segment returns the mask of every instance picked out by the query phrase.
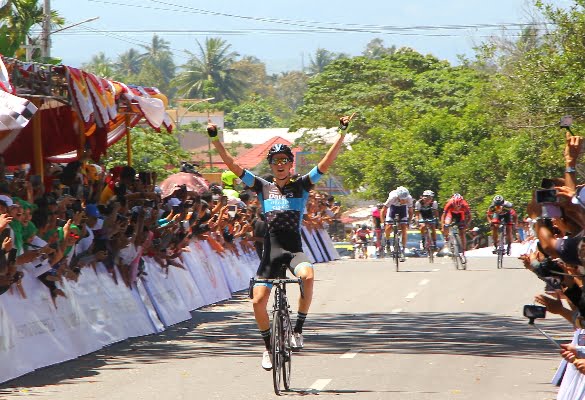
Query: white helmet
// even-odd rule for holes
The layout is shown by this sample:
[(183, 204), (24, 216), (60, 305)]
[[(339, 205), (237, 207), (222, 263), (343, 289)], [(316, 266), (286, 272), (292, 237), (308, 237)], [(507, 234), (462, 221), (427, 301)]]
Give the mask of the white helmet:
[(434, 197), (435, 195), (435, 193), (431, 190), (425, 190), (422, 195), (425, 196)]
[(402, 186), (398, 186), (400, 187), (397, 187), (396, 192), (397, 197), (401, 200), (403, 200), (407, 199), (410, 194), (409, 193), (408, 189)]

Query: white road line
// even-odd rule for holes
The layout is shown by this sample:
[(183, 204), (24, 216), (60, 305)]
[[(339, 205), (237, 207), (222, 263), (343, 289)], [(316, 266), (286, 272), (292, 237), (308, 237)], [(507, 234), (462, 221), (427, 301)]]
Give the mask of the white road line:
[(427, 285), (430, 281), (429, 279), (425, 279), (420, 282), (419, 283), (420, 287), (421, 286)]
[(408, 294), (405, 298), (405, 299), (410, 300), (417, 296), (418, 292), (412, 292)]
[(397, 314), (403, 311), (402, 310), (401, 308), (396, 308), (398, 309), (393, 309), (391, 312), (391, 314)]
[(352, 350), (354, 349), (350, 350), (344, 354), (339, 357), (342, 359), (351, 359), (355, 357), (358, 353), (362, 351), (361, 349)]
[(378, 333), (379, 331), (379, 329), (371, 329), (367, 331), (366, 334), (370, 335), (374, 335)]
[(320, 391), (324, 389), (331, 381), (333, 379), (317, 379), (313, 384), (309, 389), (309, 390), (316, 391)]
[(440, 271), (440, 269), (433, 269), (432, 272), (436, 272)]

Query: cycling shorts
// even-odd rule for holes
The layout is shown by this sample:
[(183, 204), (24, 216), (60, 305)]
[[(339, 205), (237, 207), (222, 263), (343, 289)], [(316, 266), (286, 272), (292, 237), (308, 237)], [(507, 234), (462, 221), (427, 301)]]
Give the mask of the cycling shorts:
[(403, 224), (408, 224), (408, 214), (407, 205), (391, 205), (389, 210), (390, 210), (388, 215), (387, 213), (386, 222), (387, 223), (392, 223), (394, 219), (394, 216), (398, 214), (400, 222)]
[[(302, 240), (299, 232), (285, 232), (272, 232), (269, 236), (264, 238), (264, 250), (260, 265), (256, 274), (259, 278), (272, 279), (285, 277), (287, 267), (292, 274), (296, 276), (297, 268), (306, 267), (314, 268), (302, 249)], [(257, 284), (268, 286), (268, 284)]]
[(445, 224), (449, 224), (450, 225), (452, 223), (457, 224), (459, 228), (465, 228), (466, 224), (464, 216), (466, 216), (462, 213), (453, 213), (449, 211), (445, 217)]
[(498, 224), (503, 223), (507, 225), (513, 225), (513, 220), (512, 216), (510, 212), (507, 212), (503, 214), (494, 213), (491, 220), (492, 224)]
[(380, 229), (381, 227), (381, 219), (382, 218), (373, 216), (374, 229), (375, 228)]

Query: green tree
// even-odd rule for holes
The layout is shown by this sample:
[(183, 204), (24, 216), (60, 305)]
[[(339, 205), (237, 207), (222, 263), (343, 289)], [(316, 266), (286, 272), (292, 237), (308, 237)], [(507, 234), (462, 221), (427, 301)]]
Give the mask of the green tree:
[(300, 71), (287, 71), (289, 72), (284, 72), (277, 76), (275, 84), (275, 90), (277, 98), (281, 101), (294, 113), (303, 103), (303, 98), (307, 90), (308, 76)]
[(308, 70), (309, 75), (315, 75), (323, 72), (328, 65), (335, 61), (339, 59), (348, 58), (347, 54), (332, 52), (322, 48), (318, 48), (314, 55), (310, 56), (310, 62)]
[[(150, 128), (134, 128), (131, 132), (132, 160), (132, 166), (138, 171), (152, 171), (157, 173), (157, 178), (159, 182), (172, 173), (178, 172), (182, 161), (189, 160), (190, 156), (187, 152), (181, 149), (176, 135), (164, 133), (158, 133)], [(108, 148), (105, 163), (107, 169), (117, 165), (127, 165), (126, 141), (122, 140)]]
[(217, 100), (231, 99), (237, 102), (241, 99), (245, 87), (244, 78), (239, 70), (234, 68), (234, 64), (239, 54), (231, 50), (231, 45), (219, 38), (207, 38), (204, 45), (198, 42), (199, 54), (189, 52), (190, 58), (186, 64), (182, 66), (183, 71), (177, 76), (173, 82), (177, 89), (180, 96), (188, 98), (201, 98), (214, 96)]
[(130, 49), (119, 55), (117, 60), (114, 65), (115, 70), (117, 74), (123, 77), (129, 78), (134, 77), (139, 74), (142, 68), (143, 61), (145, 56), (137, 50), (131, 47)]
[(363, 56), (368, 58), (377, 59), (390, 55), (394, 54), (396, 51), (396, 46), (392, 45), (391, 47), (385, 47), (382, 39), (378, 38), (374, 38), (367, 44), (362, 54)]
[(142, 67), (138, 77), (138, 83), (147, 86), (155, 86), (163, 92), (169, 93), (170, 83), (175, 76), (176, 67), (174, 63), (172, 54), (169, 42), (154, 34), (149, 46), (142, 46), (146, 51), (142, 56)]
[(115, 73), (114, 64), (110, 58), (106, 56), (104, 52), (100, 52), (92, 57), (91, 60), (87, 63), (82, 64), (82, 69), (86, 71), (105, 78), (109, 78), (113, 77)]
[[(31, 36), (32, 28), (42, 23), (44, 18), (43, 8), (38, 0), (7, 0), (0, 8), (0, 54), (22, 58), (25, 54), (25, 50), (20, 48), (21, 45), (39, 43), (39, 36)], [(53, 27), (61, 26), (66, 21), (54, 10), (51, 11), (51, 23)], [(41, 53), (37, 51), (33, 54), (33, 58), (38, 59)]]
[(280, 126), (280, 121), (276, 116), (269, 102), (257, 96), (253, 96), (250, 100), (241, 103), (232, 109), (230, 113), (226, 115), (225, 122), (225, 127), (229, 129), (246, 128), (268, 128)]

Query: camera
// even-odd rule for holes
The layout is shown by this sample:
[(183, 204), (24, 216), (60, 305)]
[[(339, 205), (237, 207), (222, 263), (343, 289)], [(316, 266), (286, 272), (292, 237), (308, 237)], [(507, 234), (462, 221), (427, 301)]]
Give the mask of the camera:
[(545, 203), (556, 203), (558, 202), (556, 189), (539, 189), (535, 191), (536, 202), (540, 204)]
[(560, 267), (558, 263), (551, 258), (547, 256), (543, 261), (539, 262), (537, 266), (534, 268), (534, 272), (538, 277), (543, 279), (548, 277), (557, 276), (559, 275), (554, 272), (560, 273), (564, 273), (564, 270)]
[(560, 128), (570, 128), (573, 122), (573, 119), (571, 115), (566, 115), (562, 117), (559, 124)]
[(523, 315), (527, 318), (531, 319), (532, 320), (537, 319), (541, 319), (546, 317), (546, 307), (542, 306), (534, 305), (524, 305), (523, 310)]

